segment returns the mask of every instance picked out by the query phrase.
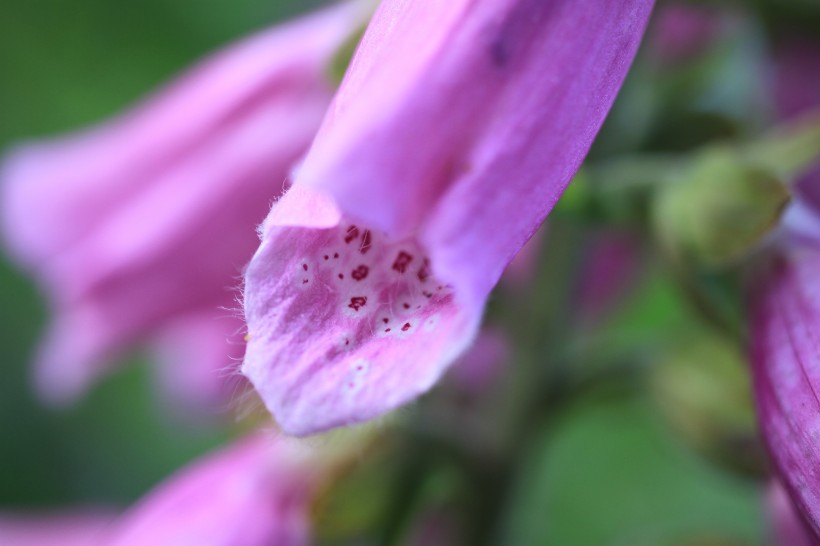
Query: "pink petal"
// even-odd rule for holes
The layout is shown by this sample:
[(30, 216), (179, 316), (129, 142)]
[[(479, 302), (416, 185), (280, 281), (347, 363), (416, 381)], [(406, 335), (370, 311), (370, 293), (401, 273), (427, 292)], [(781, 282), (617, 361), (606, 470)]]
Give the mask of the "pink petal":
[[(214, 321), (226, 314), (219, 305), (237, 306), (230, 300), (243, 270), (258, 242), (254, 230), (281, 191), (293, 163), (304, 153), (331, 98), (332, 86), (327, 77), (328, 63), (343, 42), (360, 25), (365, 14), (361, 4), (344, 4), (238, 43), (199, 65), (178, 81), (123, 116), (77, 136), (25, 146), (13, 153), (4, 167), (2, 203), (6, 241), (21, 263), (33, 270), (47, 290), (56, 317), (38, 354), (37, 373), (40, 390), (52, 401), (65, 401), (77, 396), (130, 345), (153, 338), (179, 317), (209, 308)], [(216, 357), (226, 356), (234, 350), (226, 344)]]
[(11, 514), (7, 513), (0, 515), (0, 543), (4, 546), (96, 546), (100, 544), (101, 537), (115, 516), (97, 510), (89, 511), (76, 511), (76, 510), (56, 513), (36, 514)]
[(820, 404), (817, 393), (820, 389), (820, 246), (793, 246), (777, 259), (767, 277), (754, 288), (752, 313), (752, 352), (754, 380), (761, 429), (781, 479), (794, 500), (798, 509), (812, 524), (815, 533), (820, 537), (820, 447)]
[(299, 546), (309, 544), (309, 506), (319, 475), (308, 450), (281, 438), (275, 439), (259, 434), (196, 462), (153, 490), (113, 526), (105, 544), (111, 546), (163, 546), (196, 545), (223, 546)]
[[(416, 2), (385, 0), (372, 21), (328, 115), (288, 195), (275, 206), (263, 229), (263, 242), (247, 271), (245, 304), (250, 338), (243, 369), (283, 428), (291, 434), (307, 434), (376, 417), (424, 393), (474, 337), (485, 300), (507, 264), (539, 226), (576, 171), (612, 103), (636, 49), (652, 5), (650, 0), (623, 0), (618, 2), (505, 0)], [(362, 265), (369, 273), (358, 280), (352, 275)]]

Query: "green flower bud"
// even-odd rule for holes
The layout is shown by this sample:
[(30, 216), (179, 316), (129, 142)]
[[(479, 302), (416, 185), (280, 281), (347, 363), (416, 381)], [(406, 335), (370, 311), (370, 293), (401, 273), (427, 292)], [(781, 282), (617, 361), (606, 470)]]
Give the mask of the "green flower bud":
[(650, 374), (651, 391), (665, 418), (689, 446), (716, 462), (745, 474), (756, 474), (763, 469), (763, 451), (757, 440), (756, 424), (746, 364), (738, 349), (725, 339), (711, 334), (701, 333), (687, 337), (663, 355)]
[(728, 265), (741, 259), (776, 226), (782, 211), (790, 198), (788, 190), (781, 180), (764, 170), (742, 163), (729, 149), (715, 149), (706, 153), (692, 164), (681, 177), (659, 188), (654, 197), (652, 218), (662, 245), (674, 258), (713, 268)]

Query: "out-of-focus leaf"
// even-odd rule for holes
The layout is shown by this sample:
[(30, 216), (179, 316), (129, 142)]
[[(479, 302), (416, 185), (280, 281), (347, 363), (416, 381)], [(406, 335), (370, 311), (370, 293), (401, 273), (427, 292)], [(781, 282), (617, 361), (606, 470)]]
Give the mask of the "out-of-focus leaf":
[(528, 458), (520, 468), (516, 488), (510, 502), (504, 544), (527, 545), (558, 544), (562, 546), (651, 545), (684, 538), (693, 534), (713, 534), (753, 541), (760, 533), (759, 492), (757, 487), (722, 474), (682, 450), (660, 426), (650, 408), (640, 399), (629, 396), (592, 399), (577, 407), (551, 429), (534, 439)]

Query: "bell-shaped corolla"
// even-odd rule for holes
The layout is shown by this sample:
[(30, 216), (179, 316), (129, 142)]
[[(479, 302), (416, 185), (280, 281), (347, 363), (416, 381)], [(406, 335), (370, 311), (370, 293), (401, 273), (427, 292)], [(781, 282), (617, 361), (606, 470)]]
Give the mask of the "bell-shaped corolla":
[(374, 418), (426, 392), (475, 337), (486, 298), (508, 264), (546, 217), (582, 162), (617, 93), (640, 41), (652, 4), (651, 0), (436, 0), (432, 1), (384, 0), (369, 25), (326, 118), (303, 163), (294, 171), (293, 186), (274, 207), (261, 228), (262, 243), (246, 271), (245, 302), (248, 344), (242, 369), (285, 431), (299, 436)]

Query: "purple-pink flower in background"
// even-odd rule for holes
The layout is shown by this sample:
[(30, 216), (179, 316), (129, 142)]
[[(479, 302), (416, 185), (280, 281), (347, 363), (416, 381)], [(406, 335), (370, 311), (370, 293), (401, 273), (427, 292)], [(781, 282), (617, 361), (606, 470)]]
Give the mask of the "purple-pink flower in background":
[(125, 350), (139, 341), (155, 344), (159, 360), (167, 360), (168, 384), (178, 395), (200, 402), (218, 399), (244, 348), (241, 319), (225, 309), (236, 308), (234, 289), (258, 242), (254, 230), (282, 189), (292, 164), (305, 152), (333, 95), (328, 66), (342, 44), (362, 25), (367, 14), (362, 5), (344, 4), (246, 39), (213, 56), (134, 109), (98, 127), (60, 139), (23, 145), (9, 154), (2, 171), (2, 226), (7, 247), (17, 262), (34, 273), (46, 291), (54, 317), (36, 358), (37, 387), (48, 400), (60, 402), (75, 398)]
[(324, 476), (324, 469), (315, 450), (286, 438), (275, 438), (258, 433), (194, 463), (176, 474), (149, 493), (135, 506), (110, 527), (101, 543), (107, 546), (168, 546), (191, 545), (226, 546), (301, 546), (310, 544), (310, 506), (317, 487)]
[(500, 329), (496, 327), (483, 327), (471, 347), (464, 352), (453, 364), (450, 374), (454, 382), (467, 394), (477, 396), (485, 392), (495, 383), (505, 367), (510, 364), (512, 357), (511, 344), (506, 334)]
[(658, 9), (649, 32), (647, 40), (652, 44), (650, 53), (665, 63), (678, 63), (691, 60), (700, 54), (713, 43), (716, 38), (726, 25), (726, 17), (712, 7), (688, 3), (668, 3)]
[(486, 299), (508, 263), (540, 225), (577, 170), (616, 95), (642, 35), (652, 0), (620, 0), (602, 3), (591, 0), (443, 0), (424, 2), (385, 0), (376, 13), (304, 163), (295, 171), (293, 187), (273, 208), (261, 229), (262, 243), (246, 273), (245, 313), (250, 336), (242, 369), (286, 432), (301, 435), (375, 418), (425, 392), (474, 338)]
[(640, 259), (640, 241), (633, 233), (612, 229), (591, 234), (584, 253), (582, 268), (575, 290), (577, 311), (583, 321), (597, 321), (620, 302), (628, 291), (639, 269)]

